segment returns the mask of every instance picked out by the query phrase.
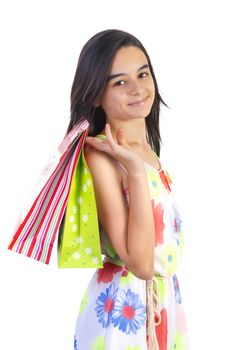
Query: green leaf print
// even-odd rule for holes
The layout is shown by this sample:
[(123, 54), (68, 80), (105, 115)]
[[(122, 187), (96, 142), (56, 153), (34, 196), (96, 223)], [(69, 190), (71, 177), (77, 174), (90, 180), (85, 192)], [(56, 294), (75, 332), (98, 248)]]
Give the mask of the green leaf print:
[(158, 292), (158, 296), (161, 304), (161, 301), (162, 303), (166, 295), (166, 280), (163, 278), (157, 278)]
[(84, 295), (81, 302), (79, 310), (80, 315), (82, 312), (83, 314), (83, 312), (86, 307), (88, 302), (89, 294), (88, 290), (87, 290)]
[(103, 336), (97, 336), (95, 340), (92, 345), (91, 350), (107, 350), (104, 338)]
[(180, 254), (182, 255), (183, 254), (184, 242), (184, 232), (182, 231), (181, 230), (179, 234), (180, 246)]
[(166, 244), (162, 249), (163, 259), (166, 271), (166, 272), (169, 276), (175, 273), (175, 272), (177, 268), (179, 258), (177, 245), (173, 243), (169, 244)]
[(128, 284), (130, 285), (132, 281), (135, 277), (129, 270), (128, 273), (126, 276), (121, 276), (120, 279), (119, 284), (120, 286), (124, 286), (124, 285)]
[(139, 346), (128, 346), (124, 349), (127, 350), (141, 350), (141, 347)]
[(176, 334), (175, 341), (173, 345), (170, 349), (171, 350), (187, 350), (187, 345), (186, 336), (184, 334), (177, 332)]

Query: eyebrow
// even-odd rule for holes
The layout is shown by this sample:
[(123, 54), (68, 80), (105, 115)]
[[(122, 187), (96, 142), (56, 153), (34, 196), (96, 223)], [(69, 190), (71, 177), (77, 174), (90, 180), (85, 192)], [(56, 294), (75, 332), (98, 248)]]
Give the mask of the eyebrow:
[[(109, 81), (117, 77), (127, 75), (126, 73), (119, 73), (117, 74), (113, 74), (108, 77), (107, 81)], [(146, 68), (149, 68), (149, 66), (150, 65), (146, 64), (144, 65), (138, 69), (138, 72)]]

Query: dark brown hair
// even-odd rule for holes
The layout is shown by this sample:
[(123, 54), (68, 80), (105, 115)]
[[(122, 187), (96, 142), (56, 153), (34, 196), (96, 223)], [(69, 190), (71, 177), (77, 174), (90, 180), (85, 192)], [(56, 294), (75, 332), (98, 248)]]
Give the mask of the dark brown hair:
[(143, 51), (147, 59), (150, 71), (154, 82), (155, 90), (155, 98), (150, 112), (145, 120), (147, 133), (146, 137), (152, 148), (160, 156), (160, 143), (162, 142), (159, 127), (160, 102), (168, 107), (159, 94), (158, 87), (149, 56), (146, 50), (140, 41), (132, 35), (123, 31), (115, 29), (108, 29), (100, 32), (91, 37), (84, 46), (80, 54), (77, 66), (71, 91), (71, 96), (70, 121), (67, 132), (71, 131), (73, 127), (85, 118), (89, 123), (89, 131), (88, 135), (95, 136), (104, 129), (106, 122), (106, 116), (104, 111), (100, 106), (94, 107), (95, 102), (99, 99), (108, 81), (108, 77), (115, 54), (120, 48), (132, 46), (137, 47)]

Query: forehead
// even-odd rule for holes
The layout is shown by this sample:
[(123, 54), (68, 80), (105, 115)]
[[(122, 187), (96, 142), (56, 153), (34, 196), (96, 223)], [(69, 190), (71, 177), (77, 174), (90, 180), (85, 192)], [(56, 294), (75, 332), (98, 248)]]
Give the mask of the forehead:
[(120, 72), (129, 73), (132, 71), (137, 71), (139, 67), (144, 66), (142, 65), (148, 64), (147, 58), (146, 57), (142, 50), (137, 47), (129, 46), (131, 47), (124, 47), (119, 49), (116, 53), (114, 57), (113, 62), (111, 66), (110, 73), (119, 73), (120, 70)]

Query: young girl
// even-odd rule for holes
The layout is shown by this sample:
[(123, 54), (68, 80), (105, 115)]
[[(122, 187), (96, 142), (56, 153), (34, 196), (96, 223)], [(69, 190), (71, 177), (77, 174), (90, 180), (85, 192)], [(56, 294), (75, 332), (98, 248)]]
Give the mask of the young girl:
[(104, 267), (96, 270), (86, 290), (81, 303), (77, 320), (73, 350), (143, 350), (147, 349), (172, 350), (188, 350), (188, 344), (185, 320), (176, 272), (183, 246), (183, 234), (181, 220), (171, 190), (171, 180), (168, 173), (160, 162), (160, 140), (159, 121), (160, 103), (166, 105), (160, 96), (149, 56), (140, 41), (130, 34), (119, 30), (105, 30), (95, 35), (86, 43), (81, 52), (71, 92), (71, 117), (68, 132), (85, 118), (90, 123), (85, 145), (85, 158), (93, 180), (100, 230), (102, 254), (104, 255)]

